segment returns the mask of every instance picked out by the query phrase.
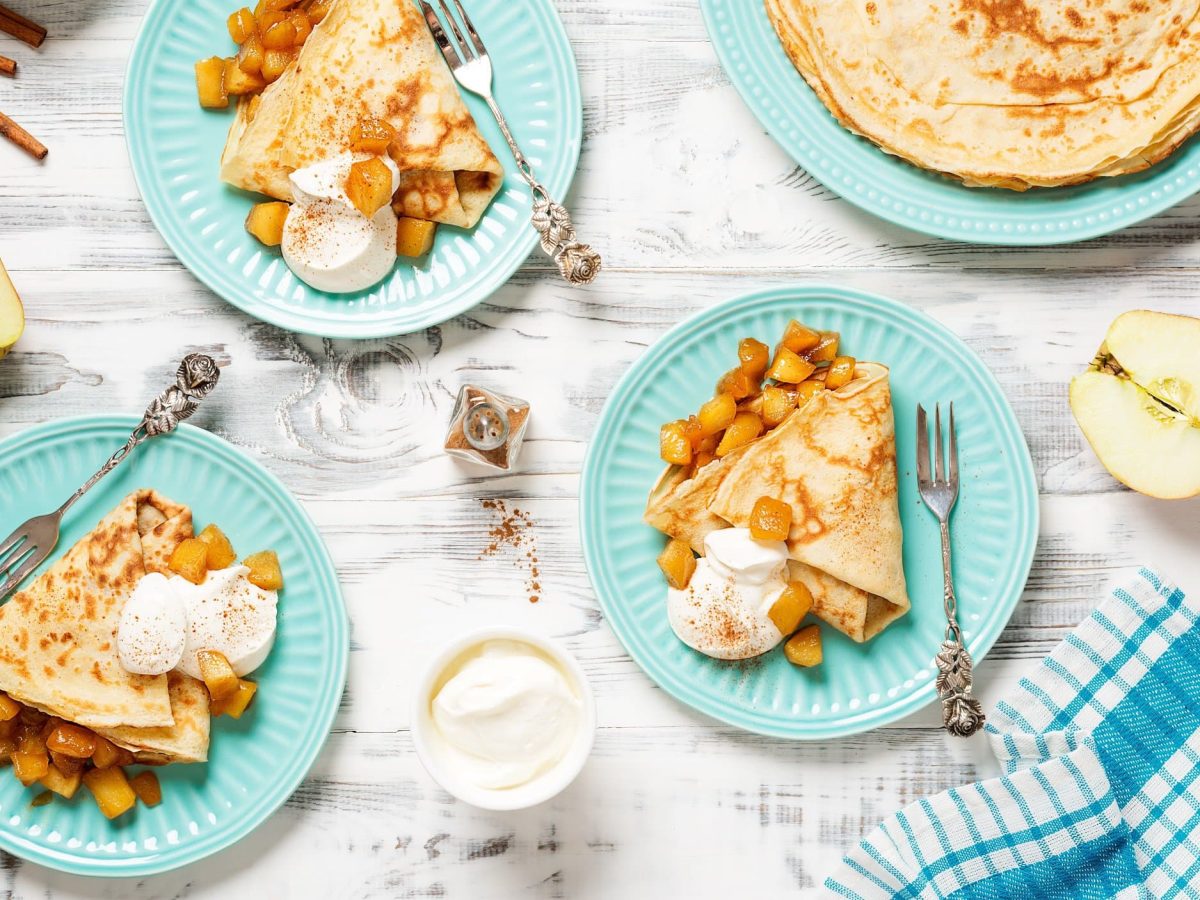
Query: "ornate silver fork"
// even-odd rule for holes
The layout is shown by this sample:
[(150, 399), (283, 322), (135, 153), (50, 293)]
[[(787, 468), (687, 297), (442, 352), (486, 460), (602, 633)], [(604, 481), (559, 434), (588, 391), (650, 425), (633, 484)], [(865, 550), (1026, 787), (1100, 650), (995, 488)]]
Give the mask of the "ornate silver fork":
[(8, 576), (0, 585), (0, 601), (4, 600), (52, 551), (58, 540), (63, 517), (70, 508), (105, 476), (114, 469), (140, 444), (152, 437), (174, 431), (180, 422), (194, 414), (200, 400), (211, 392), (219, 378), (219, 369), (210, 357), (193, 353), (183, 359), (177, 371), (175, 381), (152, 401), (142, 419), (123, 446), (107, 460), (101, 468), (54, 512), (29, 519), (0, 544), (0, 577)]
[[(429, 0), (419, 0), (423, 15), (453, 75), (462, 87), (481, 97), (488, 105), (512, 151), (520, 173), (533, 193), (532, 226), (541, 234), (541, 247), (556, 263), (564, 279), (570, 284), (580, 285), (592, 282), (602, 269), (601, 256), (589, 246), (578, 241), (569, 213), (537, 179), (530, 164), (517, 143), (493, 94), (493, 66), (484, 44), (460, 0), (453, 0), (466, 32), (466, 36), (445, 0), (435, 0), (442, 13), (441, 19)], [(449, 34), (443, 20), (449, 25)]]
[(935, 409), (935, 433), (934, 472), (931, 478), (929, 440), (926, 412), (919, 404), (917, 411), (917, 469), (920, 495), (924, 503), (936, 516), (940, 525), (944, 582), (944, 608), (947, 622), (944, 640), (935, 658), (938, 671), (935, 687), (943, 706), (943, 725), (950, 734), (967, 737), (975, 733), (983, 724), (985, 717), (979, 701), (972, 696), (973, 662), (964, 644), (957, 616), (957, 602), (953, 584), (949, 521), (959, 493), (958, 457), (953, 406), (951, 402), (949, 420), (949, 472), (946, 466), (939, 404)]

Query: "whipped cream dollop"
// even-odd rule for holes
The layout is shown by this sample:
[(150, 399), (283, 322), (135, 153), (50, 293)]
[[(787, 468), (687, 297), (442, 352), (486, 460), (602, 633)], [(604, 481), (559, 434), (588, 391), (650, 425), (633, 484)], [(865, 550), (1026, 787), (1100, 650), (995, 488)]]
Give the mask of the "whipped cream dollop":
[(117, 634), (117, 650), (123, 668), (132, 674), (160, 675), (175, 669), (198, 679), (202, 677), (195, 654), (202, 649), (222, 652), (239, 678), (248, 674), (264, 663), (274, 643), (277, 619), (277, 592), (260, 589), (247, 579), (250, 569), (237, 565), (210, 572), (199, 586), (177, 575), (147, 574), (140, 579), (123, 610)]
[(451, 665), (430, 704), (440, 754), (447, 765), (465, 780), (485, 789), (508, 789), (525, 785), (556, 766), (572, 747), (582, 723), (582, 702), (572, 678), (553, 660), (533, 646), (520, 641), (491, 639), (466, 652)]
[(786, 587), (788, 550), (784, 541), (756, 541), (745, 527), (713, 531), (705, 539), (705, 556), (700, 558), (686, 590), (668, 589), (668, 618), (673, 631), (688, 646), (713, 658), (730, 660), (743, 659), (763, 654), (777, 646), (784, 637), (769, 616), (770, 609)]
[[(397, 219), (390, 205), (385, 204), (370, 220), (352, 205), (344, 187), (353, 163), (371, 158), (369, 154), (357, 154), (348, 152), (297, 170), (289, 176), (294, 198), (285, 222), (281, 249), (285, 262), (297, 277), (318, 290), (330, 293), (348, 293), (370, 288), (389, 274), (395, 264)], [(392, 194), (399, 188), (400, 174), (394, 162), (385, 154), (379, 157), (392, 173)]]

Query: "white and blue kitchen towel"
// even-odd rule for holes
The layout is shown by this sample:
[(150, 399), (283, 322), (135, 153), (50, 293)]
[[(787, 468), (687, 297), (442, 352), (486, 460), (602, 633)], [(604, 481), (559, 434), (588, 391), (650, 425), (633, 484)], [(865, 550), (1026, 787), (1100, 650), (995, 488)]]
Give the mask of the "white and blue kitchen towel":
[(1200, 627), (1200, 604), (1147, 568), (1115, 587), (1094, 613), (1062, 642), (991, 716), (986, 731), (1007, 775), (920, 800), (877, 827), (846, 859), (825, 885), (834, 896), (867, 900), (890, 898), (954, 898), (958, 900), (1133, 900), (1200, 900)]

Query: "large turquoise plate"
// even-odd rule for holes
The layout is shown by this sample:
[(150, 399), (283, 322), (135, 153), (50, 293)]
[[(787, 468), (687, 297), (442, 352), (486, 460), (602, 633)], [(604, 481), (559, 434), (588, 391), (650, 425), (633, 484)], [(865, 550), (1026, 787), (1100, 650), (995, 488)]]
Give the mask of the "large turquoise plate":
[[(348, 650), (348, 624), (333, 564), (311, 520), (278, 480), (244, 453), (205, 431), (184, 424), (175, 434), (156, 438), (142, 446), (69, 512), (58, 548), (43, 569), (81, 538), (130, 491), (149, 486), (191, 507), (197, 524), (218, 523), (242, 554), (269, 548), (277, 550), (286, 582), (280, 598), (277, 640), (267, 662), (252, 676), (261, 686), (253, 704), (242, 720), (214, 719), (209, 763), (159, 768), (164, 800), (155, 808), (140, 807), (113, 822), (104, 819), (83, 788), (74, 799), (31, 808), (38, 789), (23, 789), (8, 771), (0, 775), (0, 847), (25, 859), (68, 872), (104, 876), (146, 876), (197, 861), (236, 842), (269, 817), (301, 783), (327, 737), (345, 685)], [(132, 417), (96, 416), (64, 420), (37, 426), (0, 443), (0, 530), (6, 534), (28, 517), (50, 510), (73, 492), (125, 439), (138, 420)]]
[(934, 236), (961, 241), (1005, 245), (1044, 245), (1079, 241), (1116, 231), (1159, 213), (1200, 190), (1200, 141), (1192, 140), (1167, 159), (1142, 173), (1065, 188), (1037, 189), (1022, 193), (1001, 189), (971, 188), (908, 164), (843, 128), (808, 86), (785, 53), (767, 15), (763, 0), (700, 0), (704, 17), (718, 56), (737, 90), (768, 131), (807, 172), (849, 201), (889, 221)]
[[(980, 660), (999, 635), (1019, 599), (1032, 562), (1038, 523), (1037, 489), (1028, 450), (1012, 412), (992, 375), (961, 341), (934, 320), (895, 301), (834, 287), (795, 287), (752, 294), (706, 310), (675, 327), (649, 349), (621, 379), (603, 411), (584, 466), (581, 491), (581, 527), (587, 568), (607, 620), (632, 657), (662, 689), (700, 712), (749, 731), (793, 739), (823, 739), (865, 731), (895, 721), (934, 700), (932, 658), (943, 637), (941, 559), (937, 524), (920, 503), (914, 473), (916, 404), (955, 401), (962, 477), (961, 496), (952, 522), (961, 620), (971, 653)], [(803, 671), (790, 665), (779, 650), (748, 663), (725, 664), (691, 650), (675, 637), (667, 620), (667, 588), (655, 561), (666, 540), (641, 520), (646, 497), (664, 467), (658, 457), (659, 424), (690, 414), (710, 395), (717, 377), (735, 362), (738, 341), (746, 335), (773, 342), (791, 318), (841, 333), (846, 353), (889, 364), (895, 411), (905, 569), (913, 610), (869, 643), (857, 644), (828, 627), (823, 628), (825, 659), (820, 667)]]
[[(218, 295), (250, 315), (292, 331), (329, 337), (370, 338), (408, 333), (442, 322), (475, 306), (501, 287), (534, 249), (537, 236), (530, 225), (531, 195), (488, 108), (475, 97), (466, 95), (473, 116), (507, 172), (502, 191), (477, 226), (470, 231), (442, 226), (429, 259), (416, 267), (400, 260), (391, 276), (373, 290), (336, 296), (315, 291), (294, 277), (276, 250), (266, 249), (244, 231), (243, 223), (257, 196), (227, 187), (218, 179), (218, 164), (233, 111), (204, 111), (198, 106), (193, 65), (196, 60), (233, 51), (225, 19), (243, 0), (153, 0), (129, 60), (124, 99), (125, 126), (134, 175), (152, 220), (181, 263)], [(561, 199), (569, 188), (578, 161), (582, 131), (580, 91), (573, 53), (551, 0), (471, 0), (466, 4), (494, 60), (496, 95), (523, 150), (552, 194)]]

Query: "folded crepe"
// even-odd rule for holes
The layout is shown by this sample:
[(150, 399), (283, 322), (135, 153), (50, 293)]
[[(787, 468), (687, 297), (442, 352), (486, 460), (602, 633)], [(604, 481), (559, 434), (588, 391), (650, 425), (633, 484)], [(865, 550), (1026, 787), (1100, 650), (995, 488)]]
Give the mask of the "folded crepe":
[(708, 504), (708, 510), (736, 527), (748, 527), (755, 501), (767, 495), (791, 505), (793, 520), (787, 543), (794, 575), (814, 593), (814, 613), (858, 642), (868, 640), (910, 609), (902, 556), (902, 529), (899, 515), (893, 414), (887, 368), (873, 362), (858, 365), (854, 380), (838, 390), (822, 392), (766, 436), (748, 445), (722, 478)]
[(241, 98), (221, 161), (221, 179), (232, 185), (287, 201), (293, 200), (288, 175), (295, 170), (348, 151), (352, 127), (366, 115), (386, 120), (398, 133), (388, 151), (401, 173), (401, 183), (392, 203), (398, 214), (468, 228), (476, 224), (502, 184), (503, 170), (469, 112), (422, 16), (410, 0), (338, 0), (305, 42), (294, 65), (257, 97)]
[(120, 664), (115, 639), (123, 607), (141, 577), (149, 572), (166, 572), (170, 555), (181, 540), (192, 536), (191, 510), (145, 488), (129, 495), (92, 530), (29, 586), (0, 608), (0, 689), (19, 701), (65, 720), (83, 725), (131, 750), (152, 755), (156, 761), (202, 761), (207, 754), (209, 720), (206, 688), (194, 679), (129, 674)]
[(869, 2), (858, 0), (765, 0), (767, 12), (787, 54), (826, 106), (844, 126), (917, 165), (957, 177), (969, 185), (1013, 188), (1065, 185), (1142, 170), (1168, 155), (1200, 125), (1200, 8), (1194, 0), (1114, 0), (1081, 4), (1068, 0), (949, 0), (943, 3)]

